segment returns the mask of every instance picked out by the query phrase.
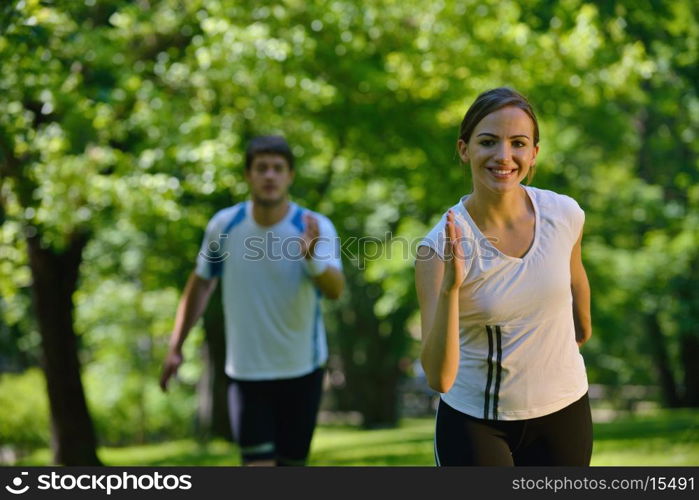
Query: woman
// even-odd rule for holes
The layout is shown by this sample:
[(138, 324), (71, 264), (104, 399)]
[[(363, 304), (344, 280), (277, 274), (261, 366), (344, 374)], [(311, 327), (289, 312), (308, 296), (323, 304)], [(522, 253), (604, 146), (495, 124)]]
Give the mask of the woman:
[(435, 458), (438, 465), (589, 465), (592, 447), (592, 430), (585, 367), (579, 348), (591, 337), (590, 289), (580, 255), (584, 213), (574, 200), (566, 196), (520, 184), (525, 179), (532, 180), (540, 141), (537, 119), (527, 99), (509, 88), (498, 88), (482, 93), (468, 110), (461, 125), (457, 147), (460, 158), (470, 165), (474, 190), (452, 207), (419, 245), (416, 266), (416, 283), (422, 319), (422, 344), (421, 361), (430, 386), (442, 394), (436, 416)]

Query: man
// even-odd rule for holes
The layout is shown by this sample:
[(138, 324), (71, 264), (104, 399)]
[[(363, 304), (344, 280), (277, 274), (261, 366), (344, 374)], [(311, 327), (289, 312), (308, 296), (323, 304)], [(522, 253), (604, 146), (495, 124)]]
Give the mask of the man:
[(323, 367), (327, 359), (327, 346), (320, 308), (321, 295), (335, 300), (341, 295), (344, 285), (337, 234), (331, 222), (326, 217), (309, 211), (290, 201), (288, 192), (295, 175), (293, 153), (284, 138), (277, 136), (260, 136), (250, 141), (246, 152), (245, 177), (251, 191), (251, 199), (220, 211), (209, 222), (195, 269), (190, 276), (179, 305), (161, 380), (163, 391), (182, 362), (182, 345), (189, 331), (201, 316), (218, 281), (222, 281), (226, 328), (226, 372), (230, 380), (228, 395), (233, 434), (240, 447), (243, 465), (303, 465), (306, 461), (315, 424), (322, 390)]

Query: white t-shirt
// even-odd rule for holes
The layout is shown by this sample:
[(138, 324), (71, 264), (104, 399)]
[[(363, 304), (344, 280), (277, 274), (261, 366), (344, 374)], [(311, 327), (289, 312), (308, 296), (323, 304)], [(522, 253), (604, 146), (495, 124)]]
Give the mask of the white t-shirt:
[[(532, 202), (536, 214), (534, 239), (530, 249), (522, 258), (507, 256), (495, 248), (482, 234), (464, 206), (465, 196), (452, 209), (464, 235), (465, 279), (459, 291), (460, 360), (457, 378), (451, 389), (440, 397), (456, 410), (478, 418), (496, 420), (517, 420), (535, 418), (555, 412), (576, 401), (586, 393), (588, 386), (584, 362), (576, 343), (573, 318), (570, 267), (572, 249), (580, 234), (584, 223), (584, 212), (572, 198), (546, 190), (523, 186)], [(420, 244), (431, 247), (443, 259), (445, 215)]]
[(290, 202), (288, 212), (280, 222), (268, 227), (258, 225), (252, 217), (252, 201), (246, 201), (220, 211), (209, 222), (197, 261), (195, 273), (203, 279), (221, 278), (226, 328), (226, 372), (230, 377), (243, 380), (264, 380), (295, 377), (305, 375), (325, 363), (328, 355), (326, 338), (320, 305), (321, 294), (309, 277), (305, 261), (300, 252), (300, 235), (304, 232), (303, 213), (313, 214), (318, 221), (320, 237), (314, 251), (314, 259), (341, 269), (340, 246), (336, 231), (329, 219)]

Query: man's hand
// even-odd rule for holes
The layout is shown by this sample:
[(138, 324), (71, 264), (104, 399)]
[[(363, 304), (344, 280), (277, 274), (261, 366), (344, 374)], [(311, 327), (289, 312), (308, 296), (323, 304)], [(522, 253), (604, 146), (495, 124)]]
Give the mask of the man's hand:
[(318, 222), (316, 218), (309, 214), (304, 214), (304, 220), (305, 230), (301, 237), (301, 247), (302, 255), (307, 259), (313, 259), (315, 247), (318, 241), (319, 233)]
[(591, 329), (588, 329), (583, 332), (584, 331), (578, 331), (578, 329), (576, 329), (576, 342), (579, 348), (580, 348), (591, 338), (592, 334)]
[(172, 350), (169, 350), (165, 360), (160, 381), (160, 386), (164, 393), (167, 390), (169, 379), (177, 373), (179, 367), (183, 361), (183, 357), (181, 352)]

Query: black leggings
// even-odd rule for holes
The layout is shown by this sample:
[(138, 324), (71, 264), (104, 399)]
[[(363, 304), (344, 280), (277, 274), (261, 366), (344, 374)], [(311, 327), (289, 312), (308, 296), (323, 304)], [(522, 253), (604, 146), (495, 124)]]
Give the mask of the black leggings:
[(484, 420), (461, 413), (440, 400), (436, 418), (435, 457), (438, 466), (472, 465), (477, 466), (589, 466), (592, 452), (592, 423), (588, 397), (586, 393), (581, 399), (558, 411), (545, 416), (526, 420), (506, 421)]

